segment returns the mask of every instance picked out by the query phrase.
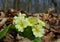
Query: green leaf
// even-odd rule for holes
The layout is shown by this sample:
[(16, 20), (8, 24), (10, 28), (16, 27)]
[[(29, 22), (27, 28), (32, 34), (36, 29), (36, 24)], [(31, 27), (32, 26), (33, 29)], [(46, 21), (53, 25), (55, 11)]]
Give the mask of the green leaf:
[(42, 42), (42, 39), (37, 37), (37, 38), (34, 39), (33, 42)]
[(10, 29), (9, 27), (9, 31), (11, 31), (15, 30), (15, 25), (11, 24)]
[(1, 31), (0, 32), (0, 39), (2, 39), (7, 33), (9, 29), (10, 27), (11, 29), (12, 24), (11, 24), (6, 27)]
[(27, 38), (31, 40), (33, 40), (35, 37), (32, 32), (32, 28), (29, 26), (23, 30), (25, 31), (21, 33), (20, 31), (19, 33), (20, 35)]
[(29, 25), (24, 31), (24, 36), (31, 40), (35, 39), (34, 38), (34, 36), (32, 32), (32, 29)]

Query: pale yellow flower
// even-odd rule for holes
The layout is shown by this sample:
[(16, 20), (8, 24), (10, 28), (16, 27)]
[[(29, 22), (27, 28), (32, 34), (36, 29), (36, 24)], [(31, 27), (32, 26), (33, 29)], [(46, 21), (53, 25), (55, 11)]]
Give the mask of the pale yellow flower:
[[(14, 19), (13, 23), (14, 21), (16, 25), (18, 23), (19, 23), (20, 20), (25, 20), (25, 14), (23, 14), (19, 13), (18, 16), (15, 16)], [(16, 21), (17, 21), (18, 22), (16, 22)]]
[(15, 16), (13, 22), (13, 24), (18, 24), (19, 22), (19, 20), (17, 16)]
[(33, 26), (33, 25), (37, 24), (37, 19), (34, 17), (30, 17), (26, 18), (27, 23), (28, 21), (29, 26)]
[(38, 22), (40, 26), (45, 26), (47, 24), (41, 20), (38, 19)]
[[(26, 21), (24, 20), (23, 22), (21, 19), (19, 23), (15, 25), (16, 29), (19, 29), (17, 30), (23, 32), (24, 31), (24, 27), (25, 28), (28, 26)], [(16, 20), (16, 22), (17, 22), (17, 21)]]
[(22, 14), (20, 13), (19, 12), (18, 17), (20, 17), (20, 19), (24, 19), (26, 15), (27, 14)]
[(19, 15), (14, 17), (13, 23), (14, 23), (17, 30), (23, 32), (24, 30), (24, 28), (26, 28), (28, 24), (27, 23), (25, 17), (24, 16), (26, 15), (20, 14)]
[(37, 25), (36, 25), (32, 28), (33, 34), (35, 37), (42, 37), (44, 34), (44, 30), (41, 26)]

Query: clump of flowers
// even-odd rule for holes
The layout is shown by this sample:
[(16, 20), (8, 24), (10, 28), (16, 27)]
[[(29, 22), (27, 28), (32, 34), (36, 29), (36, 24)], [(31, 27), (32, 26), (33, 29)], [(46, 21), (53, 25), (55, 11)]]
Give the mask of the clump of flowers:
[[(32, 31), (30, 34), (32, 33), (34, 36), (35, 37), (39, 37), (39, 38), (43, 36), (44, 34), (44, 30), (43, 26), (45, 26), (45, 22), (44, 22), (41, 20), (37, 18), (32, 16), (26, 17), (26, 15), (21, 13), (19, 13), (17, 17), (16, 15), (14, 18), (14, 21), (13, 22), (15, 26), (19, 33), (20, 32), (25, 32), (25, 29), (27, 29), (27, 34), (28, 32), (29, 34), (28, 29), (30, 26), (31, 28), (29, 31)], [(28, 34), (27, 36), (29, 36)], [(23, 35), (24, 35), (24, 34), (23, 33)]]

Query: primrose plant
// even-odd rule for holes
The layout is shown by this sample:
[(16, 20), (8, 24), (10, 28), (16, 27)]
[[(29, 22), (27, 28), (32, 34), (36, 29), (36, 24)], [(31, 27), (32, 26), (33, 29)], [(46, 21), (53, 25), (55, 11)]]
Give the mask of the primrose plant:
[(15, 16), (13, 21), (13, 25), (14, 24), (16, 29), (19, 33), (20, 35), (28, 38), (31, 40), (33, 40), (33, 42), (40, 42), (41, 41), (42, 42), (41, 39), (43, 36), (45, 32), (44, 31), (43, 25), (44, 26), (45, 26), (45, 22), (44, 22), (38, 18), (36, 17), (31, 16), (27, 17), (26, 16), (25, 14), (19, 13), (18, 16)]

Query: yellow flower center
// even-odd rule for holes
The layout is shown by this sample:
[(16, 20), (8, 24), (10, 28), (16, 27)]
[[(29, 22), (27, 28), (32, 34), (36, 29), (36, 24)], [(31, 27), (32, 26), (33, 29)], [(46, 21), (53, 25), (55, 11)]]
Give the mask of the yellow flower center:
[(30, 24), (34, 23), (36, 21), (34, 20), (29, 20)]
[(39, 29), (38, 30), (36, 27), (35, 32), (39, 33), (37, 32), (40, 32)]
[(24, 25), (21, 21), (20, 26), (23, 27), (24, 27)]

